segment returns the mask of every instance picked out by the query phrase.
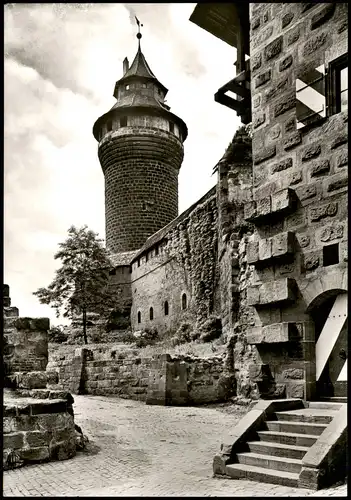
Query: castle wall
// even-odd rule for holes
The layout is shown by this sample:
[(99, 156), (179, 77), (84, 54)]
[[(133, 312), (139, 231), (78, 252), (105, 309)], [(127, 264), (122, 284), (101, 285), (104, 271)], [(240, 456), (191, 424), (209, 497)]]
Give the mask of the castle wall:
[(120, 266), (115, 267), (112, 275), (110, 272), (109, 281), (109, 289), (114, 296), (115, 302), (117, 308), (122, 310), (129, 307), (131, 303), (132, 299), (131, 290), (131, 274), (130, 265)]
[[(253, 143), (253, 202), (245, 205), (245, 218), (254, 225), (254, 232), (247, 246), (247, 260), (254, 270), (247, 292), (248, 304), (255, 309), (255, 328), (248, 335), (248, 342), (257, 347), (262, 363), (259, 368), (252, 368), (252, 381), (262, 381), (262, 374), (266, 369), (288, 397), (312, 397), (315, 389), (315, 347), (314, 326), (309, 310), (312, 301), (325, 292), (346, 290), (347, 266), (347, 111), (335, 114), (320, 121), (311, 128), (299, 128), (297, 121), (297, 96), (295, 86), (297, 78), (304, 80), (305, 75), (347, 52), (347, 4), (279, 4), (250, 4), (251, 29), (250, 40)], [(325, 246), (338, 243), (337, 254), (339, 262), (329, 266), (323, 253)]]
[[(183, 323), (194, 323), (203, 321), (218, 310), (215, 291), (218, 279), (217, 272), (217, 209), (214, 194), (193, 209), (187, 216), (177, 223), (177, 220), (162, 237), (162, 241), (157, 241), (132, 263), (132, 292), (133, 302), (131, 314), (131, 321), (133, 330), (155, 327), (162, 336), (167, 332), (174, 332)], [(186, 293), (186, 308), (183, 310), (182, 297)], [(168, 301), (168, 315), (165, 314), (165, 301)], [(150, 307), (153, 307), (153, 320), (150, 319)], [(138, 312), (141, 316), (140, 324), (138, 320)]]
[[(226, 399), (230, 391), (226, 384), (226, 379), (223, 375), (224, 369), (224, 359), (220, 356), (214, 356), (210, 358), (203, 358), (188, 356), (163, 354), (152, 358), (144, 357), (139, 349), (127, 348), (92, 346), (85, 348), (68, 350), (66, 345), (49, 354), (48, 370), (57, 371), (59, 379), (57, 384), (49, 387), (64, 391), (70, 387), (70, 380), (76, 376), (72, 362), (78, 355), (77, 351), (81, 351), (80, 359), (84, 360), (82, 366), (82, 379), (80, 387), (80, 393), (98, 395), (116, 395), (129, 399), (145, 401), (149, 403), (166, 404), (166, 395), (168, 404), (201, 404)], [(179, 399), (182, 392), (182, 400)]]

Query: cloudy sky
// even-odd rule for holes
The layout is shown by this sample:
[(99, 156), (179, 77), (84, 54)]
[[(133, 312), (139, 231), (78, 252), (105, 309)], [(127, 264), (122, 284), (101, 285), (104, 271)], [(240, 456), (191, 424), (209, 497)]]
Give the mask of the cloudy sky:
[(104, 238), (104, 180), (97, 156), (97, 144), (92, 134), (93, 122), (114, 104), (113, 92), (114, 84), (122, 75), (122, 60), (127, 56), (131, 64), (137, 49), (135, 14), (143, 24), (142, 50), (154, 74), (169, 90), (167, 99), (172, 111), (187, 123), (189, 135), (185, 143), (185, 157), (179, 176), (179, 208), (181, 213), (210, 189), (217, 180), (212, 171), (240, 124), (235, 112), (214, 102), (213, 95), (218, 88), (232, 78), (236, 51), (189, 21), (190, 16), (196, 4), (14, 4), (5, 5), (5, 249), (4, 282), (9, 284), (12, 304), (19, 308), (21, 316), (49, 316), (54, 324), (58, 322), (52, 309), (40, 304), (32, 292), (50, 283), (59, 264), (53, 257), (59, 243), (65, 239), (70, 225), (80, 226), (86, 224)]

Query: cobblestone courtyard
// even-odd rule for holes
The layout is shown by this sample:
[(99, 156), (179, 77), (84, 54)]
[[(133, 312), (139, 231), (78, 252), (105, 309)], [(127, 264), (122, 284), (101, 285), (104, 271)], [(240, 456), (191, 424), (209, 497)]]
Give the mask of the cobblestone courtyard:
[(230, 439), (232, 429), (240, 417), (213, 407), (171, 407), (147, 406), (142, 402), (97, 396), (75, 396), (75, 420), (90, 440), (87, 451), (80, 452), (71, 460), (34, 465), (5, 472), (3, 483), (4, 496), (282, 496), (347, 496), (346, 485), (316, 492), (242, 480), (212, 478), (212, 459), (222, 441)]

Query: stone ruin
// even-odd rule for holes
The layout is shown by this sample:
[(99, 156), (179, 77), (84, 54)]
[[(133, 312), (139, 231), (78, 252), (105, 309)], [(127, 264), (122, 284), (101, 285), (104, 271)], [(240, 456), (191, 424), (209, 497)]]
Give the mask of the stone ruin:
[(76, 435), (73, 410), (73, 396), (68, 392), (47, 389), (50, 384), (56, 383), (57, 372), (45, 372), (48, 361), (48, 340), (49, 318), (33, 318), (19, 317), (19, 310), (15, 307), (11, 307), (11, 302), (8, 285), (3, 285), (3, 357), (4, 380), (3, 419), (3, 469), (8, 469), (35, 462), (58, 460), (63, 460), (73, 457), (76, 453)]

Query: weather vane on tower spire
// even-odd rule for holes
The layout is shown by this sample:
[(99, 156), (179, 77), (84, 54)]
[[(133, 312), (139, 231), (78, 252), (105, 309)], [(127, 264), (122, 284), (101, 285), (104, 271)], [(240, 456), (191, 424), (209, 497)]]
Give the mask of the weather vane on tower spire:
[(138, 47), (140, 50), (140, 40), (142, 37), (142, 35), (140, 31), (140, 27), (144, 26), (143, 25), (143, 23), (142, 25), (136, 16), (135, 15), (135, 19), (138, 26), (138, 32), (136, 36), (137, 36), (138, 40)]

